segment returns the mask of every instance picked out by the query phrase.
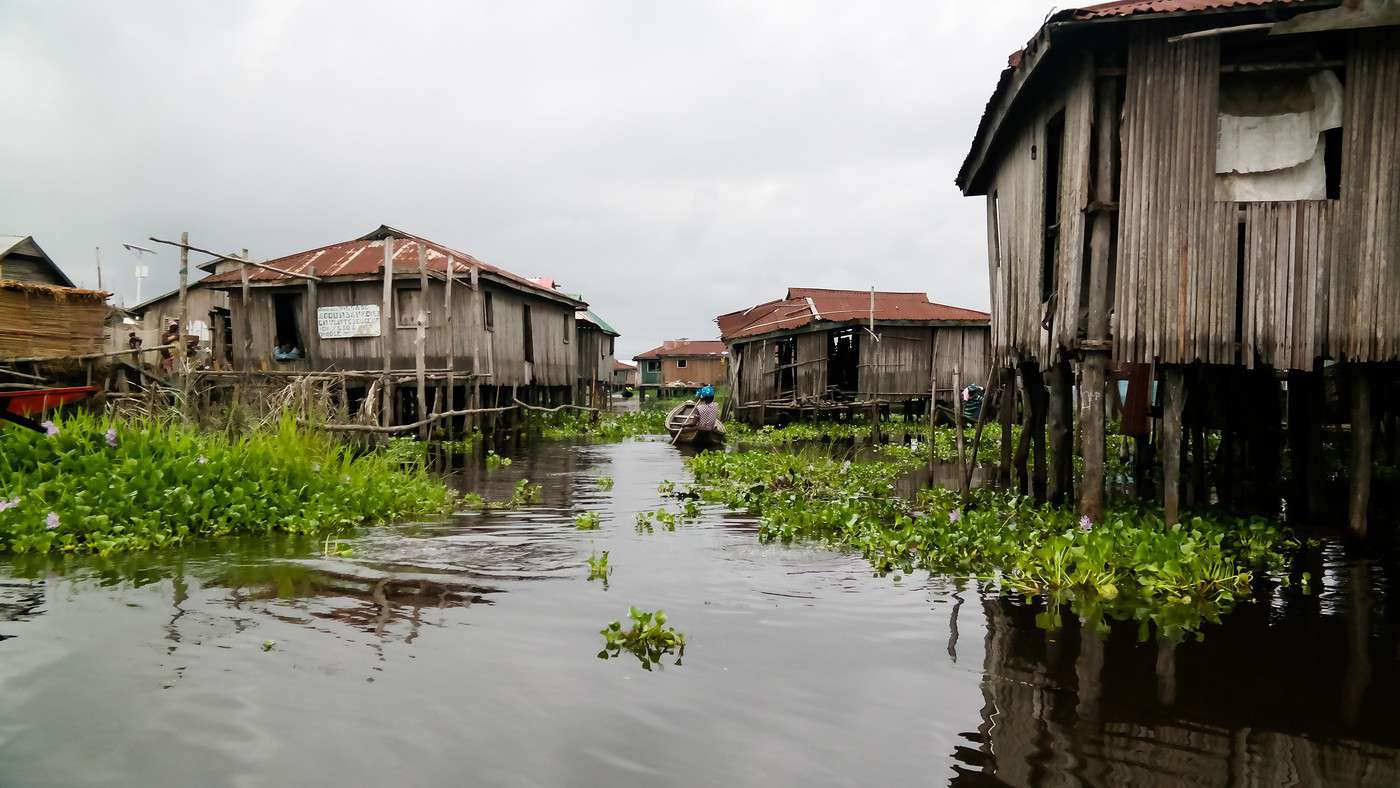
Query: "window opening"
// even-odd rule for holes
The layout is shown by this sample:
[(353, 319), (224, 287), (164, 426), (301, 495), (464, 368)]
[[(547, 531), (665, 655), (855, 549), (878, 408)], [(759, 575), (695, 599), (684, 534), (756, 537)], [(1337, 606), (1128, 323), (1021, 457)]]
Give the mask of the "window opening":
[(494, 331), (494, 318), (493, 295), (489, 290), (484, 293), (483, 305), (484, 317), (484, 324), (487, 331)]
[(277, 347), (289, 346), (299, 352), (304, 348), (298, 318), (300, 311), (301, 295), (297, 293), (278, 293), (273, 295), (274, 326), (276, 335), (274, 339)]
[(571, 314), (564, 313), (563, 341), (566, 345), (571, 342), (570, 334), (575, 320)]
[(531, 363), (534, 362), (532, 315), (531, 307), (528, 305), (522, 305), (522, 333), (524, 356), (524, 360)]
[(1057, 291), (1057, 273), (1058, 243), (1060, 224), (1060, 176), (1064, 126), (1064, 111), (1060, 110), (1047, 122), (1044, 164), (1044, 233), (1042, 253), (1041, 302), (1049, 301)]
[(795, 390), (797, 353), (795, 337), (786, 337), (775, 341), (775, 350), (777, 366), (777, 388), (779, 394), (791, 394)]
[[(395, 290), (395, 323), (397, 328), (415, 328), (419, 312), (422, 307), (421, 290), (416, 287), (411, 288), (402, 287)], [(424, 310), (424, 324), (427, 325), (427, 314)]]
[(683, 369), (687, 367), (687, 359), (677, 359), (675, 363), (678, 369)]

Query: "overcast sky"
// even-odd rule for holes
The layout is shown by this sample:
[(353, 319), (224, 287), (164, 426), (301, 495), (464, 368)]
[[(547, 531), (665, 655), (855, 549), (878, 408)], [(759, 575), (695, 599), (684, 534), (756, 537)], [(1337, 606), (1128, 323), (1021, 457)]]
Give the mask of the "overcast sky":
[[(193, 244), (266, 259), (352, 238), (385, 222), (525, 275), (548, 275), (584, 297), (623, 333), (618, 355), (626, 358), (667, 338), (716, 336), (715, 315), (781, 296), (788, 285), (927, 291), (935, 301), (986, 308), (984, 204), (961, 196), (951, 182), (1006, 57), (1030, 37), (1051, 6), (1040, 2), (642, 2), (475, 3), (221, 2), (65, 3), (0, 1), (0, 93), (7, 119), (1, 141), (0, 233), (32, 235), (76, 281), (95, 286), (94, 247), (102, 247), (105, 287), (134, 303), (133, 260), (120, 244), (189, 232)], [(169, 249), (152, 259), (144, 296), (176, 286), (177, 255)]]

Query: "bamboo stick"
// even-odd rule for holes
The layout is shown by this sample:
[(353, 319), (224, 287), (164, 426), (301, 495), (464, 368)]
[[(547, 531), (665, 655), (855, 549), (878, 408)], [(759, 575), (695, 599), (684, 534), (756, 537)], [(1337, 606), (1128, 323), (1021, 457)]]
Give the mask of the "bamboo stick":
[(296, 278), (316, 278), (315, 276), (296, 272), (272, 266), (259, 262), (230, 256), (189, 245), (183, 240), (186, 234), (182, 234), (182, 242), (176, 242), (150, 237), (152, 242), (175, 246), (181, 248), (182, 252), (192, 251), (211, 256), (221, 260), (240, 263), (242, 265), (247, 265)]
[[(426, 326), (427, 316), (426, 301), (428, 294), (427, 261), (426, 245), (420, 241), (417, 245), (418, 253), (418, 265), (420, 285), (418, 304), (419, 308), (415, 320), (415, 364), (417, 388), (418, 413), (421, 415), (427, 412), (425, 376), (426, 360)], [(428, 436), (428, 429), (426, 425), (420, 429), (420, 438), (426, 440)]]
[(391, 368), (391, 359), (394, 334), (394, 324), (392, 318), (393, 245), (395, 239), (391, 236), (384, 239), (383, 280), (381, 315), (381, 334), (380, 338), (383, 354), (383, 377), (381, 419), (387, 426), (393, 419), (393, 394), (388, 379)]

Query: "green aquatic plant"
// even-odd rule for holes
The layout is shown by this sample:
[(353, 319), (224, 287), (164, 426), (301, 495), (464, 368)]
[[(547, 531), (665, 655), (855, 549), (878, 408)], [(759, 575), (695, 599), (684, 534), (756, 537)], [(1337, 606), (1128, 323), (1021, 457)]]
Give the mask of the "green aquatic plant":
[(910, 499), (894, 495), (893, 482), (908, 468), (907, 461), (841, 461), (812, 454), (746, 453), (702, 453), (689, 461), (703, 498), (760, 515), (760, 538), (766, 541), (812, 540), (863, 553), (878, 574), (915, 570), (984, 577), (1006, 592), (1042, 597), (1095, 614), (1152, 621), (1165, 629), (1191, 629), (1219, 614), (1250, 593), (1257, 573), (1272, 572), (1286, 582), (1287, 557), (1300, 546), (1286, 531), (1262, 518), (1194, 517), (1169, 528), (1153, 509), (1119, 510), (1097, 524), (1066, 510), (1036, 505), (1028, 499), (996, 491), (976, 490), (967, 509), (956, 492), (936, 487)]
[(531, 484), (528, 479), (520, 479), (515, 486), (509, 503), (510, 509), (539, 503), (542, 497), (543, 486), (539, 484)]
[(428, 443), (409, 437), (391, 437), (377, 450), (391, 460), (406, 466), (421, 466), (426, 462)]
[(348, 544), (342, 545), (340, 540), (333, 537), (333, 535), (328, 535), (323, 544), (322, 553), (324, 557), (350, 557), (354, 555), (354, 548)]
[(654, 513), (650, 511), (645, 511), (636, 513), (636, 533), (654, 533)]
[(630, 628), (624, 631), (620, 621), (612, 621), (600, 631), (604, 638), (604, 646), (597, 656), (601, 659), (616, 658), (625, 650), (637, 657), (644, 669), (650, 671), (653, 664), (660, 666), (662, 657), (671, 654), (675, 654), (674, 665), (680, 667), (686, 644), (684, 635), (666, 624), (667, 618), (664, 611), (646, 612), (631, 606), (629, 610)]
[(596, 420), (592, 414), (575, 411), (569, 411), (532, 418), (533, 424), (538, 427), (540, 435), (547, 439), (563, 439), (584, 438), (613, 441), (644, 435), (662, 435), (666, 433), (665, 425), (666, 409), (658, 407), (627, 413), (598, 413)]
[(497, 469), (503, 467), (507, 467), (512, 464), (512, 460), (508, 457), (501, 456), (493, 450), (488, 450), (485, 460), (486, 467), (489, 469)]
[(604, 475), (598, 477), (596, 481), (596, 485), (598, 489), (606, 491), (614, 488), (614, 479), (610, 476)]
[(578, 530), (596, 530), (600, 528), (601, 518), (597, 512), (591, 511), (586, 511), (575, 516), (575, 524)]
[(150, 419), (116, 420), (81, 412), (53, 419), (52, 435), (11, 427), (0, 428), (0, 552), (114, 553), (168, 547), (195, 538), (281, 532), (318, 535), (354, 526), (450, 511), (454, 497), (439, 481), (380, 452), (356, 453), (324, 434), (300, 428), (288, 414), (266, 428), (246, 430), (239, 434), (203, 433), (183, 423)]
[(607, 588), (608, 578), (612, 570), (609, 564), (609, 552), (605, 550), (601, 555), (593, 554), (587, 559), (587, 563), (589, 570), (588, 580), (602, 579), (605, 591)]
[(665, 527), (669, 531), (675, 531), (678, 520), (677, 516), (664, 508), (659, 508), (653, 514), (653, 519)]

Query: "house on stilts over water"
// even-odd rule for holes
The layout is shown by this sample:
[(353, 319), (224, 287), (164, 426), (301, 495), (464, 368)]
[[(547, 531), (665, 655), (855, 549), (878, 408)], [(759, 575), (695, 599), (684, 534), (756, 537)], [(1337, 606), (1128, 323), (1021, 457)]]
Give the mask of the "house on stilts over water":
[[(1183, 506), (1213, 501), (1277, 512), (1284, 436), (1291, 469), (1289, 516), (1319, 518), (1345, 496), (1352, 532), (1365, 535), (1374, 454), (1398, 461), (1400, 324), (1400, 5), (1388, 0), (1139, 0), (1056, 11), (1002, 73), (956, 181), (965, 194), (985, 196), (992, 310), (991, 352), (1007, 387), (1019, 380), (1026, 438), (1036, 449), (1035, 473), (1027, 480), (1025, 445), (1011, 462), (1011, 429), (1002, 430), (1004, 467), (1015, 465), (1020, 486), (1057, 501), (1076, 497), (1073, 456), (1077, 428), (1084, 453), (1078, 505), (1093, 519), (1103, 512), (1106, 390), (1107, 376), (1131, 379), (1121, 418), (1122, 431), (1134, 437), (1140, 495), (1159, 477), (1167, 519), (1175, 522)], [(1326, 442), (1345, 458), (1346, 495), (1328, 489)], [(1078, 413), (1071, 388), (1079, 378)], [(1043, 446), (1048, 423), (1048, 477)]]
[(358, 238), (257, 263), (224, 258), (233, 268), (200, 280), (203, 286), (230, 291), (233, 367), (244, 374), (285, 375), (327, 374), (341, 377), (353, 409), (373, 390), (381, 422), (388, 425), (413, 423), (433, 412), (511, 405), (517, 399), (535, 406), (571, 403), (577, 392), (579, 357), (575, 349), (576, 313), (587, 308), (586, 302), (461, 252), (386, 225)]
[(963, 385), (984, 379), (987, 368), (988, 313), (934, 303), (924, 293), (790, 288), (784, 297), (715, 318), (731, 358), (732, 399), (737, 418), (755, 424), (813, 414), (848, 414), (858, 408), (899, 406), (909, 415), (924, 410), (934, 387), (947, 399), (954, 388), (954, 368), (958, 369)]

